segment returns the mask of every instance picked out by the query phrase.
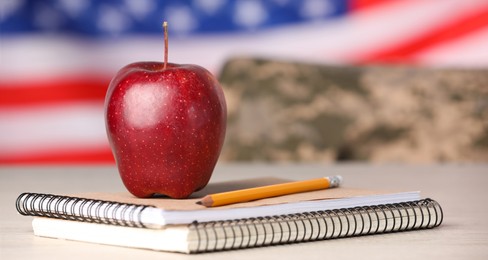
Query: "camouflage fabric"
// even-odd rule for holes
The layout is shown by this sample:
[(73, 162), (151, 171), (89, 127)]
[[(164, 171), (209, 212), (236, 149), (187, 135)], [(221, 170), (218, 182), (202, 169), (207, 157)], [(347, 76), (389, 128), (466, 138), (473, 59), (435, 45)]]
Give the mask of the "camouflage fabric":
[(374, 66), (341, 67), (247, 58), (234, 58), (223, 67), (219, 79), (224, 89), (228, 105), (228, 125), (226, 139), (221, 157), (222, 161), (295, 161), (324, 162), (355, 160), (381, 162), (395, 162), (488, 161), (488, 70), (448, 69), (434, 69), (410, 67)]

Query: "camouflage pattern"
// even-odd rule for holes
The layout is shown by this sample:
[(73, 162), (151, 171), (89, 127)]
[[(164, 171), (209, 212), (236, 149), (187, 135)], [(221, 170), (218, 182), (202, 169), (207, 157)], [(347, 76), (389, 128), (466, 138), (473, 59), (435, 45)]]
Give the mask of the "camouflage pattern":
[(329, 66), (247, 58), (234, 58), (223, 67), (219, 79), (224, 89), (228, 106), (228, 125), (226, 139), (221, 157), (222, 161), (282, 161), (327, 162), (350, 160), (381, 162), (407, 162), (412, 163), (482, 161), (488, 161), (488, 70), (443, 69), (383, 66)]

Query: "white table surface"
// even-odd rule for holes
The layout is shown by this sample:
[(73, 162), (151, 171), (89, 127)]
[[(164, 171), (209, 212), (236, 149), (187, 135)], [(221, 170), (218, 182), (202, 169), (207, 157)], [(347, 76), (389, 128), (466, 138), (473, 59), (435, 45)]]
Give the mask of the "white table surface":
[(119, 247), (37, 237), (33, 235), (31, 225), (32, 217), (21, 216), (15, 210), (15, 199), (22, 192), (64, 193), (98, 191), (125, 191), (115, 166), (38, 166), (0, 167), (0, 259), (179, 259), (271, 259), (278, 257), (282, 259), (471, 259), (488, 259), (488, 164), (401, 165), (339, 164), (326, 165), (294, 164), (269, 165), (265, 164), (219, 164), (216, 169), (212, 178), (212, 182), (268, 176), (287, 178), (297, 180), (339, 174), (344, 177), (345, 186), (355, 187), (409, 190), (421, 190), (422, 196), (435, 199), (442, 205), (444, 213), (444, 223), (436, 229), (367, 236), (285, 245), (194, 255), (189, 255)]

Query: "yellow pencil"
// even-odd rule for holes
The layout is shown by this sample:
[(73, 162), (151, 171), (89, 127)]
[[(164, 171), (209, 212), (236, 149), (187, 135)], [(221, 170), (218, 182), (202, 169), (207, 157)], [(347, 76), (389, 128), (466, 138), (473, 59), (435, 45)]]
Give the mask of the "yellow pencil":
[(339, 186), (342, 181), (342, 176), (332, 176), (330, 177), (326, 177), (308, 180), (292, 182), (280, 184), (259, 187), (239, 190), (207, 195), (203, 199), (196, 203), (208, 207), (213, 207), (237, 203), (278, 196), (322, 189), (331, 188)]

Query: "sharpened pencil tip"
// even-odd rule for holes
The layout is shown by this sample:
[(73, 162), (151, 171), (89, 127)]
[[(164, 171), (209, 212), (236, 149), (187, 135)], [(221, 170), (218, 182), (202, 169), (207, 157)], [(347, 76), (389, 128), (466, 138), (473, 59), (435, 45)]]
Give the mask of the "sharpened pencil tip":
[(197, 201), (196, 204), (200, 205), (204, 205), (203, 204), (201, 201)]
[(214, 206), (213, 203), (214, 203), (212, 197), (213, 196), (208, 195), (204, 197), (199, 201), (199, 205), (202, 205), (206, 207), (210, 207)]

